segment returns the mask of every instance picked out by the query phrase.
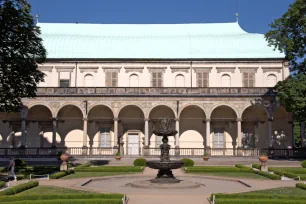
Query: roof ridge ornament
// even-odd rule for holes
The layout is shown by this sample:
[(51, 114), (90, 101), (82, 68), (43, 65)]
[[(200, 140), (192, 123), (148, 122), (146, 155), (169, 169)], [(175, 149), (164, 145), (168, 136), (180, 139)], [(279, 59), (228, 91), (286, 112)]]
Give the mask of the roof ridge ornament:
[(36, 24), (40, 23), (39, 22), (39, 18), (41, 16), (38, 14), (36, 14), (35, 18), (36, 16)]
[(235, 14), (236, 18), (236, 22), (238, 23), (239, 21), (238, 22), (239, 18), (239, 13), (237, 13)]

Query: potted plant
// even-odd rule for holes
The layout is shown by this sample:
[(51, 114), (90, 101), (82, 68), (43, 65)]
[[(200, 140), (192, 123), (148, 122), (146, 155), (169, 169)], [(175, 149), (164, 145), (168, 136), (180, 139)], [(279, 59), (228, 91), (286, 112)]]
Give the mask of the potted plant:
[(268, 158), (267, 154), (265, 153), (261, 153), (259, 157), (259, 161), (262, 163), (263, 163), (267, 162)]
[(120, 152), (118, 151), (115, 155), (115, 159), (118, 160), (122, 159), (121, 158)]
[(203, 157), (204, 161), (208, 161), (209, 159), (209, 153), (206, 151), (205, 150)]

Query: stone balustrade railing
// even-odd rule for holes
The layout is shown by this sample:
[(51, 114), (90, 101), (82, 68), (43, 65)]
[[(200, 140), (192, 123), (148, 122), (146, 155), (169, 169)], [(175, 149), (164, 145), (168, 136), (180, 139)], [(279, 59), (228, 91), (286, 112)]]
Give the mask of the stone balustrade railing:
[(73, 87), (66, 88), (54, 87), (41, 87), (37, 89), (37, 95), (40, 96), (171, 96), (190, 96), (197, 97), (209, 96), (246, 96), (274, 96), (277, 92), (271, 88), (259, 87), (245, 88), (240, 87), (222, 88), (212, 88), (214, 87), (206, 88), (199, 88), (197, 87), (193, 88), (179, 87), (138, 87)]

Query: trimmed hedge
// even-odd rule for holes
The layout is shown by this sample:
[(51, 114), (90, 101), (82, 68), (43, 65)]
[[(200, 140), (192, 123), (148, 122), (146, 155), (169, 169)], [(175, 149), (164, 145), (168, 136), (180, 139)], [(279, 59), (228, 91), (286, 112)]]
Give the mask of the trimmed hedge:
[[(302, 188), (300, 189), (306, 190), (306, 184), (302, 183), (297, 183), (296, 186), (298, 188)], [(306, 199), (305, 198), (305, 200), (306, 200)]]
[(274, 199), (276, 200), (270, 199), (260, 199), (260, 197), (259, 197), (255, 199), (217, 199), (216, 204), (305, 204), (305, 201), (299, 200), (284, 200)]
[(259, 164), (252, 164), (252, 168), (261, 169), (261, 165)]
[(5, 202), (19, 201), (28, 200), (44, 200), (63, 199), (110, 199), (112, 200), (117, 199), (121, 199), (123, 198), (123, 194), (65, 194), (59, 195), (55, 194), (45, 195), (41, 195), (37, 194), (39, 195), (24, 195), (8, 196), (4, 196), (0, 197), (0, 203)]
[(301, 199), (305, 200), (306, 198), (306, 196), (288, 195), (284, 195), (266, 194), (257, 193), (255, 194), (246, 194), (242, 193), (236, 194), (228, 194), (219, 193), (215, 194), (211, 194), (210, 199), (211, 200), (213, 199), (213, 195), (215, 195), (218, 202), (219, 199), (259, 199), (280, 199), (287, 200), (285, 199), (294, 200), (301, 200)]
[(139, 158), (135, 159), (133, 163), (135, 167), (136, 166), (146, 166), (146, 161), (147, 163), (146, 159), (142, 158)]
[(76, 167), (75, 168), (75, 169), (86, 168), (91, 166), (91, 163), (85, 163), (87, 164), (82, 164)]
[(75, 168), (76, 173), (77, 172), (141, 172), (143, 171), (142, 167), (134, 166), (98, 166), (100, 167), (96, 167), (78, 168), (79, 169)]
[(186, 173), (190, 173), (213, 172), (252, 172), (252, 169), (246, 167), (246, 168), (229, 167), (225, 166), (196, 166), (192, 167), (186, 167), (184, 168)]
[(252, 172), (262, 176), (269, 178), (273, 180), (281, 180), (281, 176), (275, 174), (271, 174), (267, 172), (259, 171), (255, 171), (255, 170)]
[(28, 165), (27, 162), (21, 159), (16, 159), (13, 161), (15, 161), (15, 165), (16, 169), (18, 167), (26, 167)]
[(288, 172), (296, 174), (306, 174), (306, 170), (305, 168), (297, 167), (274, 167), (272, 168), (280, 171), (287, 172)]
[(296, 179), (294, 180), (299, 180), (299, 178), (302, 180), (306, 180), (306, 176), (301, 176), (297, 174), (290, 172), (283, 171), (273, 168), (269, 168), (268, 167), (269, 171), (273, 171), (276, 174), (281, 176), (285, 176), (289, 178)]
[(306, 168), (306, 160), (302, 162), (301, 165), (303, 168)]
[(190, 167), (194, 166), (194, 161), (192, 159), (186, 158), (182, 158), (184, 159), (180, 160), (184, 162), (184, 166), (186, 167)]
[(0, 188), (5, 187), (6, 186), (6, 182), (2, 181), (0, 181)]
[(15, 186), (0, 192), (0, 196), (7, 195), (13, 195), (21, 192), (35, 187), (39, 185), (39, 182), (37, 181), (29, 181), (29, 182), (18, 185)]
[(58, 199), (54, 200), (27, 200), (12, 202), (5, 202), (0, 204), (43, 204), (41, 203), (46, 204), (122, 204), (122, 200), (120, 199), (73, 199), (67, 200), (61, 199)]
[(60, 172), (50, 175), (50, 179), (57, 179), (61, 178), (70, 174), (73, 174), (74, 172), (74, 170), (70, 170), (66, 171)]

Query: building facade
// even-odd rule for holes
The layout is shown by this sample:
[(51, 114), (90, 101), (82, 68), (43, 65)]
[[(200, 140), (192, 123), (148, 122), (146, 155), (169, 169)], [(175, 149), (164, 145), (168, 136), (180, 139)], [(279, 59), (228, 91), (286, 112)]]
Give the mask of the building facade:
[[(42, 33), (43, 42), (48, 52), (48, 61), (37, 68), (45, 74), (45, 81), (38, 85), (37, 95), (36, 99), (24, 99), (24, 108), (19, 114), (0, 113), (0, 148), (24, 146), (28, 148), (38, 148), (63, 147), (74, 148), (86, 154), (113, 154), (119, 146), (123, 155), (159, 154), (157, 149), (161, 143), (161, 139), (153, 134), (155, 121), (160, 117), (174, 118), (178, 135), (169, 139), (173, 154), (186, 154), (203, 155), (204, 148), (214, 150), (216, 155), (232, 155), (235, 149), (278, 148), (287, 148), (293, 146), (292, 114), (277, 104), (274, 98), (276, 92), (270, 87), (289, 76), (289, 70), (283, 54), (268, 46), (263, 35), (248, 33), (241, 29), (238, 23), (152, 25), (111, 25), (39, 23)], [(246, 150), (243, 154), (249, 154)]]

